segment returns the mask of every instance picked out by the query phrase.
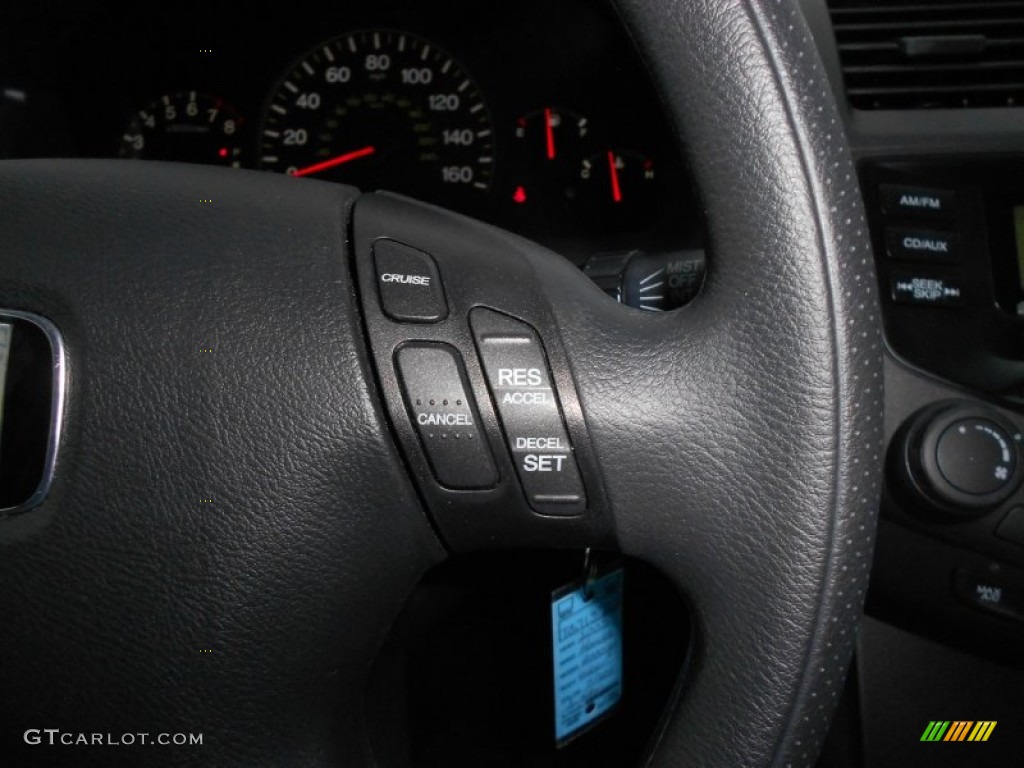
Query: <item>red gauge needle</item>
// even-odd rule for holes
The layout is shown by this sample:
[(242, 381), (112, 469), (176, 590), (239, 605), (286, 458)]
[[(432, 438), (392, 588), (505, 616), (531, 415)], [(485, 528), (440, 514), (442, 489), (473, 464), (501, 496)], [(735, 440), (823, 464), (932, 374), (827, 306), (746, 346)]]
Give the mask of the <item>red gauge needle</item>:
[(294, 176), (299, 177), (317, 173), (349, 162), (364, 157), (374, 154), (376, 150), (374, 146), (366, 146), (366, 147), (337, 156), (328, 160), (317, 163), (298, 169), (291, 174)]
[(609, 167), (613, 202), (618, 203), (622, 202), (622, 193), (620, 185), (618, 171), (616, 165), (616, 158), (613, 151), (608, 151), (607, 155)]
[(544, 112), (546, 140), (547, 154), (547, 158), (551, 160), (555, 159), (556, 153), (552, 119), (552, 112), (550, 108), (545, 108)]

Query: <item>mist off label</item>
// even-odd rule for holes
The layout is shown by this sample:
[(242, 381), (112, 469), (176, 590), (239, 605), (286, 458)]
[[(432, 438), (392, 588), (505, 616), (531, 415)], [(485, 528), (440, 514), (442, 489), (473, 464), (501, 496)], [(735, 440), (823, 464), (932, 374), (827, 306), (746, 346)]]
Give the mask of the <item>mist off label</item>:
[(553, 650), (555, 733), (556, 743), (561, 746), (582, 733), (612, 711), (621, 699), (623, 686), (622, 639), (622, 615), (624, 572), (619, 568), (589, 583), (577, 583), (556, 591), (553, 596), (551, 608)]

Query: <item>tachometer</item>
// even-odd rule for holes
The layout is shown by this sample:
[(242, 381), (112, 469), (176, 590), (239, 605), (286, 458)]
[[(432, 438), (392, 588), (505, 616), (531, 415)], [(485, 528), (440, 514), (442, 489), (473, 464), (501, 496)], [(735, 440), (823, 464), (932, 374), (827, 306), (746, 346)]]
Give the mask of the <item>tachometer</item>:
[(386, 189), (458, 207), (490, 189), (494, 164), (494, 129), (480, 89), (460, 65), (439, 46), (405, 32), (370, 29), (344, 35), (321, 44), (307, 53), (282, 77), (268, 102), (261, 134), (260, 163), (265, 169), (353, 184), (367, 190)]
[(123, 158), (166, 160), (240, 167), (241, 148), (239, 144), (239, 136), (244, 120), (233, 107), (220, 98), (194, 91), (183, 91), (164, 95), (136, 113), (122, 136), (120, 154)]

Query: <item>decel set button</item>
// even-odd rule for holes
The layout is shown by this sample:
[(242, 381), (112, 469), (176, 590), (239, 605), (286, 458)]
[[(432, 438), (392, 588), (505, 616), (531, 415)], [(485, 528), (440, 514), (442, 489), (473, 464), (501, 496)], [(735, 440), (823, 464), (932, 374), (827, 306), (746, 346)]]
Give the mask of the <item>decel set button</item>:
[(404, 244), (389, 239), (379, 239), (373, 242), (373, 253), (378, 287), (383, 311), (394, 320), (402, 322), (432, 323), (444, 319), (448, 312), (444, 291), (436, 264), (430, 255)]
[(458, 490), (492, 488), (497, 482), (497, 473), (487, 441), (481, 432), (475, 404), (468, 393), (461, 359), (456, 350), (444, 344), (410, 344), (398, 349), (395, 359), (406, 405), (437, 481), (445, 487)]
[(470, 314), (471, 326), (489, 385), (521, 483), (531, 507), (540, 514), (568, 516), (581, 514), (586, 508), (586, 498), (579, 472), (568, 437), (542, 345), (536, 332), (524, 323), (489, 309), (475, 307)]

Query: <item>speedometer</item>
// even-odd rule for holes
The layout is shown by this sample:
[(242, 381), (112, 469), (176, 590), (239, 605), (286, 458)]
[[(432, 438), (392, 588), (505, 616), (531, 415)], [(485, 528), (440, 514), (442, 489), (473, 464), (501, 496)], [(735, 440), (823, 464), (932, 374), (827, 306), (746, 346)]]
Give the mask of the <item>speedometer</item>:
[(388, 189), (433, 202), (458, 206), (490, 190), (494, 164), (493, 124), (479, 88), (461, 66), (440, 47), (417, 36), (398, 31), (370, 29), (344, 35), (321, 44), (304, 55), (282, 76), (268, 102), (261, 133), (260, 164), (265, 169), (347, 183), (366, 189)]

